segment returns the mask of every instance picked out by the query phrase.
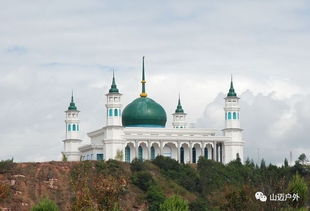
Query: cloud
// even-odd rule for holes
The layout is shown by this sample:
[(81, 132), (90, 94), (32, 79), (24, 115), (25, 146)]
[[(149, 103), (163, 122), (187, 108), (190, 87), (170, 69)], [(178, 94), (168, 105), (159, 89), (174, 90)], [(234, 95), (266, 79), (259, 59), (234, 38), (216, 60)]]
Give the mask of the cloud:
[[(267, 95), (261, 94), (262, 93), (254, 94), (248, 90), (240, 95), (241, 111), (241, 126), (244, 130), (243, 134), (243, 138), (245, 142), (245, 156), (254, 159), (254, 161), (264, 158), (267, 162), (271, 162), (277, 164), (282, 164), (284, 159), (285, 158), (289, 159), (289, 154), (291, 150), (293, 154), (293, 161), (297, 159), (299, 155), (303, 152), (309, 155), (310, 151), (308, 139), (306, 135), (310, 121), (310, 118), (305, 118), (305, 115), (309, 117), (309, 110), (306, 112), (306, 108), (310, 103), (308, 95), (304, 95), (292, 96), (287, 99), (278, 99), (275, 97), (276, 93), (271, 93)], [(223, 102), (223, 95), (221, 92), (205, 109), (204, 115), (196, 123), (201, 127), (207, 127), (224, 121)], [(303, 112), (303, 116), (299, 114)]]
[[(95, 0), (89, 1), (75, 0), (61, 1), (32, 0), (28, 1), (7, 1), (1, 5), (0, 14), (0, 85), (0, 160), (13, 155), (17, 161), (46, 160), (55, 160), (59, 158), (64, 136), (64, 111), (68, 105), (72, 88), (81, 114), (82, 138), (88, 143), (86, 133), (103, 126), (105, 121), (105, 95), (111, 83), (111, 70), (115, 69), (118, 87), (123, 94), (124, 106), (140, 95), (141, 56), (146, 56), (147, 91), (151, 97), (161, 104), (169, 115), (175, 110), (179, 91), (183, 107), (188, 114), (188, 122), (219, 129), (223, 126), (222, 113), (222, 95), (217, 94), (227, 92), (230, 74), (234, 74), (236, 90), (241, 93), (246, 103), (243, 107), (244, 135), (252, 145), (247, 146), (250, 155), (254, 155), (257, 147), (263, 149), (267, 142), (278, 143), (282, 140), (280, 147), (289, 147), (301, 151), (309, 146), (301, 136), (306, 136), (308, 111), (308, 101), (303, 97), (310, 93), (309, 77), (310, 54), (308, 1), (265, 1), (257, 0), (249, 2), (241, 1), (198, 1), (192, 2), (176, 0), (167, 2), (162, 0), (145, 2), (141, 1), (105, 1)], [(277, 161), (284, 156), (275, 147), (269, 150), (275, 156), (266, 159)], [(257, 143), (250, 142), (254, 136)], [(255, 127), (264, 132), (259, 134)], [(259, 110), (262, 116), (255, 114)], [(207, 115), (207, 119), (198, 119)], [(167, 123), (171, 126), (171, 117)], [(48, 154), (45, 145), (49, 148)]]

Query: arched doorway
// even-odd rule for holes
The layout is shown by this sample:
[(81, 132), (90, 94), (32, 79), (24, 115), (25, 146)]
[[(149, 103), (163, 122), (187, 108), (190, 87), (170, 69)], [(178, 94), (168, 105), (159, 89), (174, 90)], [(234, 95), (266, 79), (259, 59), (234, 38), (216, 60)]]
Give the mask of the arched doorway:
[(154, 160), (155, 158), (155, 149), (153, 145), (151, 148), (151, 160)]
[(139, 146), (138, 149), (138, 159), (142, 161), (143, 161), (143, 150), (142, 146)]
[(131, 158), (130, 157), (130, 147), (127, 145), (125, 148), (125, 162), (130, 162)]
[(194, 146), (192, 149), (192, 163), (196, 163), (196, 149)]
[(182, 146), (180, 149), (180, 163), (183, 163), (184, 165), (184, 149)]

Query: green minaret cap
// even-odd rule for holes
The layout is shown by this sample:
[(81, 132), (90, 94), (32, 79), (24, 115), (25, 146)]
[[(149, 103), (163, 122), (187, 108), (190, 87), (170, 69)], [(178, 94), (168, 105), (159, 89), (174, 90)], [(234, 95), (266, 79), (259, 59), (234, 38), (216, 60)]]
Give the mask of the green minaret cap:
[(109, 89), (109, 93), (119, 93), (119, 91), (115, 82), (114, 70), (113, 72), (113, 76), (111, 88)]
[(227, 95), (227, 97), (236, 97), (237, 95), (235, 92), (233, 85), (233, 81), (231, 76), (231, 82), (229, 91)]
[(73, 91), (72, 93), (70, 105), (68, 108), (68, 110), (71, 110), (76, 111), (77, 109), (76, 104), (75, 106), (73, 95)]
[(175, 111), (175, 113), (184, 113), (184, 111), (182, 107), (180, 99), (180, 94), (179, 96), (177, 108)]

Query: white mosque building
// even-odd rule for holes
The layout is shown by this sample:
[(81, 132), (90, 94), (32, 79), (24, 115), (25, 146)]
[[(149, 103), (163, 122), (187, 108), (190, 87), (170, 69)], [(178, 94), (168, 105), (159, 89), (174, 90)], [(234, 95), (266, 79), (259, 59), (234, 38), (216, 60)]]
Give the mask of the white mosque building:
[(179, 98), (176, 110), (173, 115), (172, 128), (166, 127), (167, 115), (163, 107), (152, 99), (147, 96), (145, 85), (145, 80), (144, 59), (143, 57), (142, 72), (142, 91), (139, 98), (135, 99), (123, 109), (122, 100), (122, 95), (119, 91), (116, 84), (114, 74), (111, 87), (106, 95), (106, 126), (97, 130), (89, 132), (90, 144), (83, 146), (80, 137), (80, 128), (79, 111), (76, 106), (72, 94), (70, 106), (66, 112), (66, 131), (64, 143), (64, 151), (61, 153), (66, 157), (68, 161), (120, 159), (126, 162), (130, 162), (136, 158), (143, 160), (152, 160), (159, 155), (170, 157), (182, 163), (196, 163), (200, 156), (220, 162), (227, 163), (239, 157), (243, 162), (243, 156), (244, 142), (242, 138), (242, 130), (240, 127), (240, 114), (239, 98), (235, 92), (233, 85), (233, 81), (231, 81), (229, 92), (225, 98), (224, 104), (223, 121), (225, 118), (225, 128), (220, 131), (215, 129), (195, 128), (188, 128), (186, 120), (187, 115), (183, 109)]

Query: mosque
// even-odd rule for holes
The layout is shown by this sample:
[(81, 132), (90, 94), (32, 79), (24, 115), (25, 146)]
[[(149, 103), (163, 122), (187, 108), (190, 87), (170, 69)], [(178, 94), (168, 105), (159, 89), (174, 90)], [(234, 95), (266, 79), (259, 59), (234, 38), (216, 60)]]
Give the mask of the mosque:
[(126, 162), (130, 162), (136, 158), (143, 160), (153, 160), (159, 155), (166, 156), (176, 160), (181, 163), (196, 163), (200, 156), (220, 162), (225, 164), (239, 157), (243, 162), (243, 156), (244, 142), (242, 138), (242, 130), (240, 127), (240, 113), (239, 98), (234, 89), (232, 79), (228, 94), (224, 99), (224, 103), (223, 121), (225, 118), (225, 128), (221, 130), (198, 128), (189, 128), (186, 119), (187, 115), (182, 107), (180, 97), (178, 100), (177, 106), (175, 111), (172, 115), (172, 127), (166, 127), (167, 115), (165, 109), (147, 95), (144, 64), (144, 58), (143, 56), (142, 69), (142, 91), (139, 98), (135, 99), (123, 109), (122, 100), (122, 95), (116, 85), (114, 74), (111, 87), (106, 95), (106, 126), (97, 130), (92, 131), (87, 134), (90, 139), (90, 144), (83, 146), (80, 137), (80, 128), (79, 111), (75, 103), (72, 94), (70, 105), (67, 110), (65, 123), (66, 127), (63, 156), (69, 161), (92, 160), (100, 160), (117, 159)]

